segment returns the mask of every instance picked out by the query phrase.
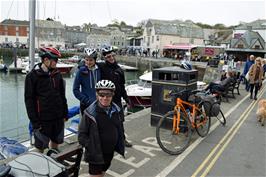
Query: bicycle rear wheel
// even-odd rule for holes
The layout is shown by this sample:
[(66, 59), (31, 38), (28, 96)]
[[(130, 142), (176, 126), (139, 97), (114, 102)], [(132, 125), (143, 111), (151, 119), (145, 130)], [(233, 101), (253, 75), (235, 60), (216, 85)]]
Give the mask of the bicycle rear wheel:
[(200, 115), (196, 115), (195, 120), (194, 120), (196, 132), (197, 132), (199, 136), (204, 137), (208, 134), (211, 124), (211, 120), (209, 116), (208, 117), (204, 108), (204, 103), (206, 102), (201, 102), (203, 103), (200, 103), (198, 107), (199, 107), (200, 111), (198, 111), (198, 114)]
[(187, 117), (182, 113), (180, 113), (180, 122), (179, 129), (180, 127), (179, 133), (177, 133), (173, 132), (172, 128), (173, 124), (173, 118), (175, 114), (177, 115), (178, 114), (173, 111), (171, 111), (167, 113), (160, 119), (156, 128), (156, 138), (159, 145), (163, 151), (171, 155), (177, 155), (182, 153), (189, 145), (192, 134), (190, 122), (189, 122)]
[(216, 117), (219, 122), (224, 126), (226, 125), (226, 120), (224, 115), (222, 111), (223, 110), (220, 110), (220, 114), (217, 116)]

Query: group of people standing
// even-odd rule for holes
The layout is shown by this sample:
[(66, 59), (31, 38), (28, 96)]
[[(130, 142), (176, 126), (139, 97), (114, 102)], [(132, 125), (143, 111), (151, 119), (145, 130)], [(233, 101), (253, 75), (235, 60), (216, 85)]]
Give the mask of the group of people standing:
[[(124, 120), (124, 115), (121, 100), (122, 97), (128, 105), (129, 102), (125, 88), (125, 78), (124, 73), (116, 61), (112, 46), (105, 46), (102, 51), (105, 61), (101, 63), (96, 63), (97, 53), (95, 49), (85, 49), (84, 54), (84, 64), (80, 65), (77, 70), (73, 85), (73, 92), (75, 96), (80, 102), (80, 111), (82, 116), (79, 127), (78, 134), (78, 141), (85, 149), (84, 160), (89, 163), (89, 174), (92, 176), (104, 176), (106, 170), (110, 167), (115, 151), (124, 156), (125, 151), (125, 147), (130, 147), (133, 145), (126, 140), (124, 128), (123, 124)], [(67, 100), (65, 94), (65, 83), (59, 71), (56, 67), (57, 62), (61, 55), (59, 51), (54, 48), (48, 47), (46, 48), (40, 48), (41, 63), (37, 64), (27, 75), (25, 81), (25, 91), (24, 96), (27, 113), (33, 128), (33, 133), (35, 141), (34, 145), (39, 152), (43, 152), (47, 148), (51, 148), (58, 151), (58, 147), (64, 140), (64, 121), (67, 121), (67, 112), (68, 114)]]
[(257, 57), (256, 60), (254, 55), (250, 55), (249, 58), (246, 63), (244, 69), (242, 76), (245, 78), (245, 82), (246, 86), (245, 87), (246, 91), (250, 91), (250, 99), (258, 100), (257, 99), (257, 94), (262, 85), (262, 82), (265, 77), (266, 67), (266, 61), (260, 57)]

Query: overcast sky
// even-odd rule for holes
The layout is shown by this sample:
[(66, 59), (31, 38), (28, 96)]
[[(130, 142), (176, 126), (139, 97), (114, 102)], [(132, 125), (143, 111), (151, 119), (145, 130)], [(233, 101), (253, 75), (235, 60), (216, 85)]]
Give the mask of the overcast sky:
[[(60, 0), (49, 0), (43, 1), (37, 0), (36, 15), (37, 19), (55, 18), (64, 24), (71, 25), (81, 25), (84, 23), (95, 23), (101, 26), (109, 24), (112, 20), (125, 21), (127, 24), (134, 25), (143, 20), (151, 18), (156, 19), (170, 20), (177, 19), (185, 20), (189, 19), (195, 22), (200, 22), (212, 25), (219, 23), (223, 23), (227, 26), (239, 24), (240, 21), (249, 22), (259, 19), (266, 19), (266, 0), (218, 0), (93, 0), (74, 0), (70, 1)], [(2, 21), (7, 18), (22, 20), (28, 20), (28, 8), (29, 4), (28, 0), (1, 0), (0, 3), (1, 12), (0, 20)]]

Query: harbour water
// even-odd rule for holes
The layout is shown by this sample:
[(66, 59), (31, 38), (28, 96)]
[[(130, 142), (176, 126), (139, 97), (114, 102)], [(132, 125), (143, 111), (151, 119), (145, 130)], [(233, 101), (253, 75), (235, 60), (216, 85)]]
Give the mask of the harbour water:
[[(24, 82), (26, 75), (22, 74), (9, 73), (5, 74), (0, 72), (0, 136), (4, 136), (21, 141), (28, 139), (28, 125), (29, 121), (27, 115), (24, 102)], [(66, 95), (69, 107), (75, 106), (79, 105), (79, 101), (75, 98), (72, 92), (72, 86), (74, 78), (74, 74), (68, 76), (63, 76), (66, 81)], [(136, 72), (125, 72), (126, 80), (130, 80), (137, 79), (140, 73)]]

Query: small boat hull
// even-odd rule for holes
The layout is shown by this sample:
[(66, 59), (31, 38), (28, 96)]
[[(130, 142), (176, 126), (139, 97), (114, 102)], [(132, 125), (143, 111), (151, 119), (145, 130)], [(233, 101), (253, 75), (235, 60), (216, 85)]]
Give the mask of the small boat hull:
[(128, 96), (130, 102), (130, 106), (133, 107), (150, 107), (151, 105), (151, 96)]

